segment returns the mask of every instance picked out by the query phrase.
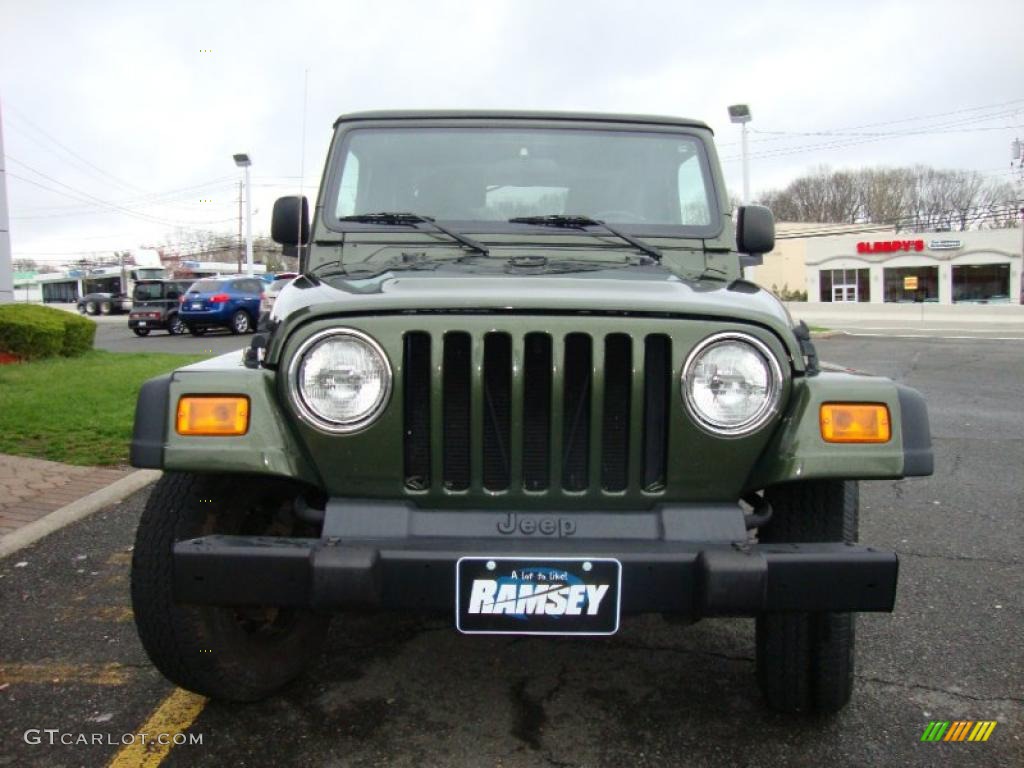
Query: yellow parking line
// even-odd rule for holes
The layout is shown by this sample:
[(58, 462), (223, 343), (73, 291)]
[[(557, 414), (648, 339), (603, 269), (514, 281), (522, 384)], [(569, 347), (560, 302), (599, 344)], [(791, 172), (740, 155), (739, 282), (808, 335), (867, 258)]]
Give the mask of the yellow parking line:
[[(109, 768), (141, 768), (157, 766), (163, 761), (174, 746), (174, 737), (190, 728), (205, 706), (206, 698), (177, 687), (153, 712), (145, 723), (136, 732), (149, 735), (145, 743), (138, 739), (122, 748), (113, 758), (109, 764)], [(156, 738), (160, 735), (165, 735), (163, 744)]]
[(98, 664), (79, 664), (43, 663), (30, 664), (14, 663), (1, 663), (0, 668), (0, 683), (26, 684), (80, 683), (115, 686), (123, 685), (128, 682), (128, 671), (118, 663)]

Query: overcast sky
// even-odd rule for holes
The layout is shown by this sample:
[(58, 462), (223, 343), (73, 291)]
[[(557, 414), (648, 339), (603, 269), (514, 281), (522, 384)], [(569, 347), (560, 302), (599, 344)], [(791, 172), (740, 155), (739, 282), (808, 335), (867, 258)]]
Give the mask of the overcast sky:
[(335, 116), (354, 110), (415, 108), (513, 108), (674, 114), (706, 120), (716, 132), (731, 193), (741, 194), (738, 127), (727, 122), (726, 105), (746, 101), (752, 108), (751, 170), (753, 193), (783, 184), (814, 166), (850, 167), (920, 163), (975, 170), (1009, 181), (1009, 142), (1024, 135), (1024, 49), (1020, 38), (1024, 12), (1019, 0), (879, 2), (745, 2), (524, 0), (325, 2), (100, 2), (0, 0), (0, 87), (14, 257), (56, 261), (164, 242), (176, 226), (237, 232), (237, 172), (230, 155), (245, 150), (253, 157), (255, 233), (267, 233), (273, 198), (297, 191), (302, 158), (303, 81), (308, 68), (305, 168), (307, 192), (316, 185)]

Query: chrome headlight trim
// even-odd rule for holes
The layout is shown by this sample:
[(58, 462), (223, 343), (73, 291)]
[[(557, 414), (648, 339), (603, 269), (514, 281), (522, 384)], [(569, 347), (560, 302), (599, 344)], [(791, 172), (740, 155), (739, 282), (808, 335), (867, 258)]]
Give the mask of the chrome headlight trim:
[[(333, 434), (352, 434), (363, 430), (375, 421), (383, 412), (389, 403), (393, 387), (393, 371), (389, 358), (381, 346), (373, 337), (359, 330), (344, 327), (327, 329), (316, 333), (304, 341), (292, 357), (288, 370), (288, 394), (293, 406), (301, 419), (309, 425), (321, 431)], [(329, 337), (355, 337), (365, 343), (381, 358), (386, 375), (384, 391), (376, 405), (368, 412), (357, 420), (346, 422), (336, 422), (325, 419), (317, 414), (305, 401), (299, 381), (299, 371), (306, 354), (316, 345)]]
[[(703, 430), (719, 437), (739, 437), (751, 434), (765, 425), (779, 410), (784, 380), (781, 367), (776, 356), (766, 344), (752, 335), (736, 331), (729, 331), (714, 334), (703, 339), (690, 353), (685, 361), (680, 379), (681, 398), (691, 419)], [(768, 369), (768, 395), (764, 403), (753, 416), (743, 423), (732, 426), (727, 426), (717, 423), (700, 412), (698, 408), (691, 402), (688, 392), (687, 382), (694, 365), (701, 355), (713, 346), (726, 341), (737, 341), (748, 345), (761, 356)]]

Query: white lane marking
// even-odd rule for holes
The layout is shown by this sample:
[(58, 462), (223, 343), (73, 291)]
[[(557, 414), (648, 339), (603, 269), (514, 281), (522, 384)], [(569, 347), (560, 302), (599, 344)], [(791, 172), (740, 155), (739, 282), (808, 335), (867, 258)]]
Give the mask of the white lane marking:
[(897, 334), (875, 333), (863, 333), (848, 331), (843, 331), (843, 333), (850, 336), (863, 337), (900, 338), (935, 339), (960, 340), (987, 340), (1010, 341), (1024, 341), (1024, 336), (1018, 337), (999, 337), (977, 336), (942, 336), (927, 334)]

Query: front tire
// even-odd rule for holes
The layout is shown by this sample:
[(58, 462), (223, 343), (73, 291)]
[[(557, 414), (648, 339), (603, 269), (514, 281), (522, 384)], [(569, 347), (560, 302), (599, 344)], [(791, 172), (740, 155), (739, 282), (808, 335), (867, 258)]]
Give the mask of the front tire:
[[(759, 615), (756, 624), (756, 666), (759, 685), (769, 706), (779, 711), (827, 714), (838, 711), (850, 701), (853, 684), (855, 635), (855, 613), (780, 613)], [(773, 509), (772, 520), (757, 534), (761, 542), (857, 542), (859, 491), (856, 481), (806, 481), (769, 488), (765, 494)]]
[(272, 694), (297, 677), (317, 655), (328, 629), (329, 617), (306, 609), (247, 608), (178, 604), (173, 597), (173, 545), (178, 541), (212, 534), (293, 535), (303, 527), (290, 513), (291, 503), (300, 490), (293, 484), (276, 479), (178, 473), (166, 473), (155, 485), (140, 520), (133, 552), (131, 582), (133, 610), (140, 639), (150, 659), (165, 677), (179, 686), (208, 697), (231, 701), (254, 701)]
[(99, 310), (101, 315), (110, 315), (112, 311), (112, 306), (111, 302), (107, 301), (102, 301), (99, 306)]

